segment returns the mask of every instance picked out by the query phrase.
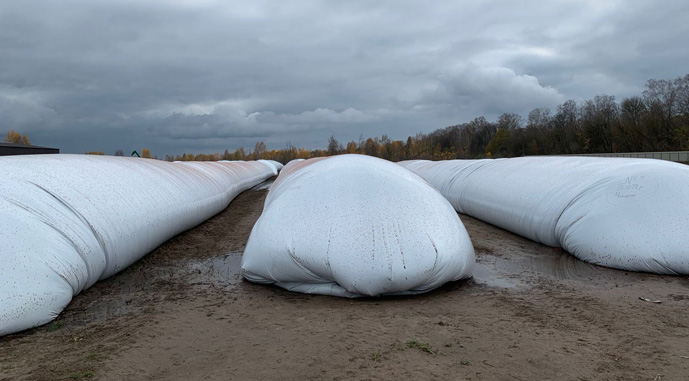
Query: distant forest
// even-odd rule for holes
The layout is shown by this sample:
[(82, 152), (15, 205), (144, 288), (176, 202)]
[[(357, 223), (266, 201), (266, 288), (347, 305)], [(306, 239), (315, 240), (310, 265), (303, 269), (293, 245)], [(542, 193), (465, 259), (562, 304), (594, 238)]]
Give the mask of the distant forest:
[(569, 100), (558, 106), (554, 111), (547, 108), (537, 108), (532, 110), (525, 119), (520, 115), (509, 113), (502, 114), (495, 122), (491, 122), (481, 115), (470, 122), (439, 129), (427, 134), (420, 133), (408, 137), (406, 141), (392, 140), (386, 135), (365, 139), (361, 135), (358, 141), (340, 142), (333, 136), (329, 138), (326, 149), (309, 150), (288, 145), (283, 149), (267, 150), (264, 142), (257, 142), (253, 150), (247, 153), (243, 147), (231, 152), (211, 154), (185, 154), (176, 156), (166, 155), (165, 160), (197, 161), (202, 160), (239, 160), (272, 159), (285, 163), (293, 159), (335, 155), (345, 153), (359, 153), (395, 161), (414, 159), (467, 159), (566, 154), (689, 150), (689, 73), (683, 77), (667, 80), (648, 79), (643, 94), (623, 99), (619, 104), (614, 96), (600, 95), (580, 103)]

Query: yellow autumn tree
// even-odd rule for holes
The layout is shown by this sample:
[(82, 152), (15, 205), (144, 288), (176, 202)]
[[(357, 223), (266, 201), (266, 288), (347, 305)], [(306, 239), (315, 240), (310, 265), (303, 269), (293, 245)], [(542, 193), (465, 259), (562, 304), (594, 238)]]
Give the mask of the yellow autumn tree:
[(152, 158), (150, 150), (147, 148), (143, 148), (142, 151), (141, 157), (144, 158)]
[(26, 135), (22, 135), (18, 133), (13, 130), (9, 131), (4, 139), (4, 142), (19, 144), (30, 145), (30, 141), (28, 136)]
[(353, 154), (357, 152), (357, 144), (355, 141), (351, 141), (347, 143), (346, 148), (346, 152), (349, 154)]

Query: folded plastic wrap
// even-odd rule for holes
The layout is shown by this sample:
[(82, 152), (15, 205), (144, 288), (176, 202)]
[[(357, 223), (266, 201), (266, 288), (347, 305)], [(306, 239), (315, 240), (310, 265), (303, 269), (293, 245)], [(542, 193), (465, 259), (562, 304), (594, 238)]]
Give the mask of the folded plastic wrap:
[(665, 161), (646, 159), (574, 157), (525, 157), (521, 158), (489, 160), (411, 161), (399, 163), (418, 174), (436, 187), (450, 202), (456, 210), (549, 246), (561, 247), (582, 260), (604, 266), (627, 270), (672, 274), (689, 274), (689, 166)]
[(242, 259), (242, 274), (248, 280), (259, 283), (272, 283), (292, 291), (350, 297), (422, 293), (438, 287), (446, 282), (470, 277), (475, 262), (474, 251), (467, 233), (452, 206), (433, 188), (412, 172), (387, 161), (361, 155), (342, 155), (333, 157), (290, 162), (276, 179), (266, 199), (263, 213), (253, 228)]
[(281, 163), (277, 161), (273, 160), (265, 160), (261, 159), (257, 161), (260, 162), (270, 164), (274, 166), (278, 172), (285, 166)]
[(214, 163), (210, 162), (169, 163), (157, 160), (81, 155), (28, 155), (0, 157), (0, 336), (46, 323), (55, 318), (71, 300), (72, 296), (125, 268), (171, 237), (196, 225), (223, 210), (236, 195), (276, 174), (275, 168), (259, 162)]

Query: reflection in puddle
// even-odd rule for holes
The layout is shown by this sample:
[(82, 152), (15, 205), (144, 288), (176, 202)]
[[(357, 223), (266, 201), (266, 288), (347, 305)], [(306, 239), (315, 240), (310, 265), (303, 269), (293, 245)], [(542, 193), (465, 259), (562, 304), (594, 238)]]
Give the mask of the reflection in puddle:
[[(72, 302), (59, 317), (60, 323), (65, 326), (77, 326), (105, 320), (112, 317), (132, 313), (155, 311), (160, 307), (158, 301), (175, 297), (175, 290), (181, 287), (194, 287), (202, 289), (232, 287), (241, 282), (241, 252), (234, 252), (224, 255), (202, 259), (191, 259), (182, 263), (178, 261), (141, 266), (134, 266), (112, 277), (97, 284), (82, 294), (75, 297)], [(166, 289), (171, 292), (159, 292)], [(85, 294), (91, 294), (87, 298)]]
[(517, 288), (518, 284), (510, 280), (509, 280), (505, 274), (501, 274), (489, 263), (481, 262), (477, 262), (473, 272), (473, 278), (475, 282), (492, 287), (507, 288)]
[(559, 280), (589, 281), (600, 278), (604, 272), (614, 272), (614, 270), (607, 269), (584, 262), (565, 252), (550, 249), (532, 253), (520, 253), (509, 258), (498, 257), (493, 255), (479, 255), (473, 275), (475, 281), (488, 286), (504, 288), (520, 288), (528, 285), (530, 277), (534, 276)]

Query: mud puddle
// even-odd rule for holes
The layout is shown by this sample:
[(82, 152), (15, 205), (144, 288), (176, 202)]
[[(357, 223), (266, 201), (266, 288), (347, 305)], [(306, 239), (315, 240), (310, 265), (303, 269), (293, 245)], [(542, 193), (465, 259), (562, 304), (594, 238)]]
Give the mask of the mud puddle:
[(607, 288), (631, 285), (643, 281), (657, 278), (655, 274), (638, 273), (597, 266), (578, 259), (562, 249), (549, 247), (491, 225), (467, 215), (458, 214), (467, 230), (474, 246), (477, 261), (472, 280), (478, 284), (490, 287), (509, 289), (526, 289), (544, 286), (544, 282), (548, 283), (567, 284), (576, 288), (589, 287), (603, 287)]
[(517, 255), (506, 257), (484, 254), (477, 255), (477, 261), (473, 276), (475, 282), (491, 287), (508, 288), (528, 288), (534, 286), (537, 279), (545, 279), (554, 280), (559, 282), (568, 281), (587, 284), (607, 283), (611, 281), (619, 281), (622, 277), (629, 276), (627, 272), (597, 266), (580, 260), (566, 252), (548, 248), (537, 252), (522, 252)]

